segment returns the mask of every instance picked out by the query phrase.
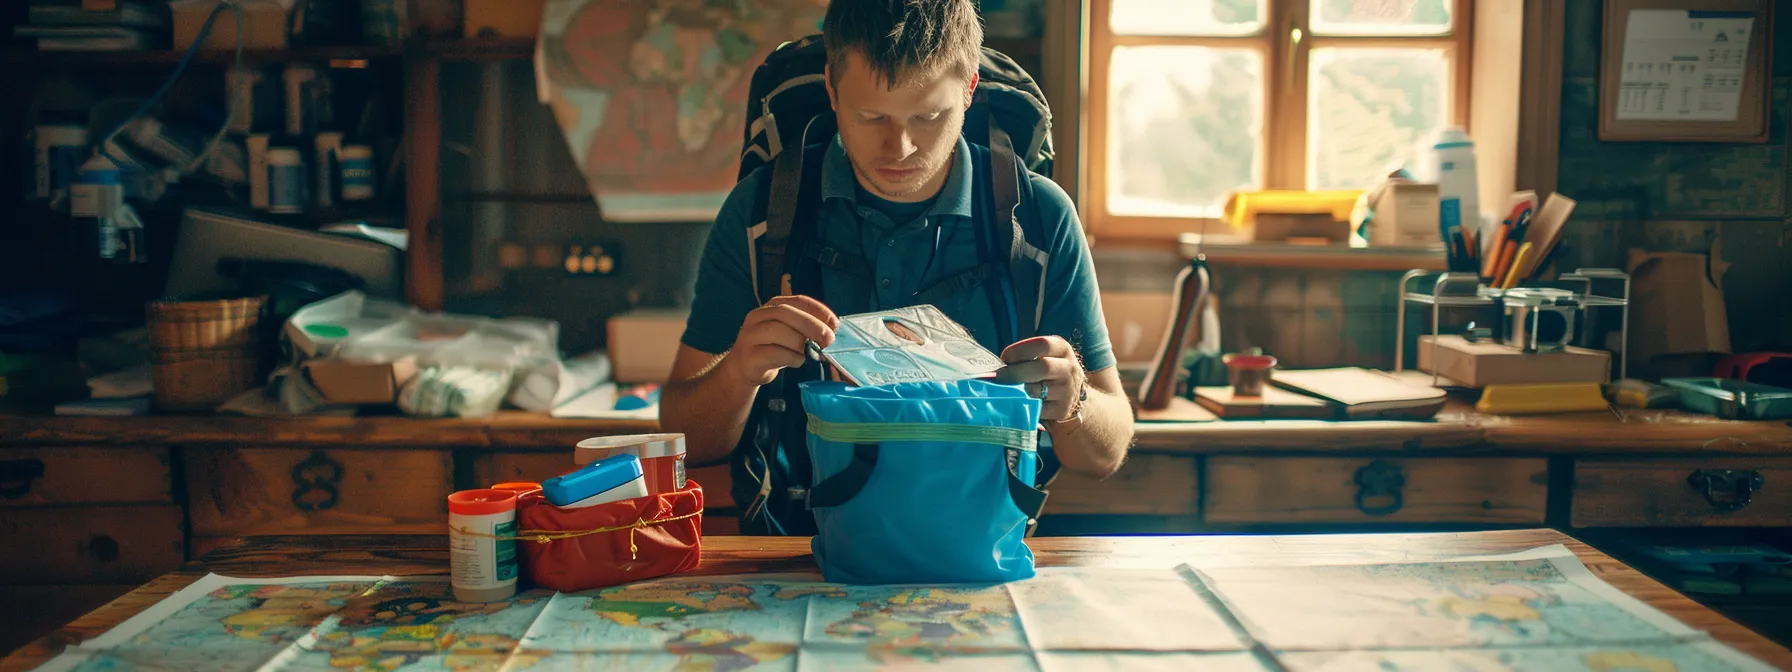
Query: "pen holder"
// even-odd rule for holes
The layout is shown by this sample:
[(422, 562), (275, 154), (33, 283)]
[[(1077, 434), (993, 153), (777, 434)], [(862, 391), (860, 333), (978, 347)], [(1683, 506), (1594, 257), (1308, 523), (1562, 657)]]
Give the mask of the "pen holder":
[[(1561, 349), (1578, 336), (1590, 332), (1584, 327), (1588, 311), (1594, 308), (1617, 308), (1620, 312), (1618, 323), (1619, 346), (1614, 357), (1619, 363), (1618, 379), (1627, 377), (1628, 306), (1630, 275), (1622, 271), (1608, 268), (1584, 268), (1558, 277), (1550, 287), (1534, 286), (1499, 288), (1485, 282), (1477, 272), (1437, 272), (1421, 269), (1410, 270), (1400, 279), (1400, 302), (1396, 310), (1395, 372), (1405, 370), (1406, 311), (1414, 303), (1430, 308), (1428, 335), (1435, 337), (1442, 333), (1442, 313), (1444, 309), (1473, 312), (1473, 320), (1466, 321), (1469, 333), (1480, 331), (1474, 327), (1492, 325), (1491, 333), (1495, 340), (1532, 352)], [(1435, 275), (1430, 294), (1413, 291), (1413, 281)], [(1614, 293), (1602, 292), (1597, 284), (1607, 287), (1615, 284), (1620, 288)]]

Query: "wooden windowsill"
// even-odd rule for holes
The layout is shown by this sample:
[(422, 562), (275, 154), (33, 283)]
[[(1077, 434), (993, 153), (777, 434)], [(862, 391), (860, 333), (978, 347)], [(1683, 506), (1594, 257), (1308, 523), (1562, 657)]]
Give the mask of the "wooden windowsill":
[(1362, 271), (1404, 271), (1417, 269), (1440, 271), (1447, 269), (1443, 248), (1378, 247), (1354, 248), (1341, 245), (1312, 245), (1243, 241), (1236, 238), (1217, 238), (1210, 236), (1204, 245), (1201, 234), (1182, 234), (1177, 241), (1178, 250), (1185, 258), (1192, 259), (1198, 254), (1204, 254), (1209, 263), (1274, 268)]

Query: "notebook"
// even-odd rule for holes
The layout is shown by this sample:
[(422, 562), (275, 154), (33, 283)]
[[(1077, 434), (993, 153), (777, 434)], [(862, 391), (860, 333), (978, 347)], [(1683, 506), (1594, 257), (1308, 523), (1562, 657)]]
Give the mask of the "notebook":
[(1227, 386), (1195, 387), (1195, 402), (1224, 419), (1331, 419), (1337, 416), (1329, 402), (1287, 390), (1265, 386), (1261, 396), (1236, 396), (1232, 387)]
[(1447, 393), (1439, 388), (1416, 384), (1390, 374), (1364, 368), (1347, 367), (1326, 369), (1275, 371), (1271, 380), (1274, 385), (1334, 402), (1339, 407), (1335, 410), (1339, 419), (1427, 419), (1435, 416), (1446, 405)]

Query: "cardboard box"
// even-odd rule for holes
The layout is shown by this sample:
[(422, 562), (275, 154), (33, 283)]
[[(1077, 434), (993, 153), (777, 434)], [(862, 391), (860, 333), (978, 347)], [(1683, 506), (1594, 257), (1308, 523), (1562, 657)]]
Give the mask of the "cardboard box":
[(351, 361), (339, 358), (307, 360), (302, 366), (307, 378), (326, 400), (334, 404), (390, 404), (396, 402), (399, 390), (418, 372), (413, 357), (386, 363)]
[(463, 29), (465, 38), (532, 38), (538, 35), (542, 27), (546, 0), (467, 0), (465, 5)]
[(610, 318), (607, 323), (607, 350), (612, 363), (614, 380), (621, 383), (660, 383), (668, 380), (689, 315), (688, 310), (661, 309), (634, 309)]
[[(1718, 243), (1714, 243), (1711, 254), (1630, 250), (1627, 268), (1632, 276), (1629, 317), (1628, 356), (1633, 377), (1644, 371), (1652, 377), (1683, 370), (1708, 371), (1716, 355), (1729, 354), (1731, 346), (1726, 309), (1721, 282), (1728, 265), (1722, 262)], [(1676, 366), (1674, 360), (1692, 360)]]
[[(288, 18), (294, 0), (239, 0), (243, 13), (243, 49), (281, 49), (288, 46)], [(175, 0), (169, 3), (172, 22), (172, 45), (175, 50), (186, 50), (196, 39), (201, 28), (220, 0)], [(225, 10), (217, 19), (201, 48), (203, 50), (234, 50), (237, 45), (237, 23), (231, 10)]]
[(1420, 247), (1440, 244), (1440, 198), (1438, 185), (1433, 183), (1388, 183), (1374, 193), (1369, 205), (1375, 216), (1370, 228), (1369, 243), (1373, 246)]
[(1418, 343), (1418, 368), (1428, 373), (1435, 373), (1467, 387), (1509, 384), (1518, 385), (1527, 384), (1608, 382), (1611, 374), (1611, 356), (1610, 352), (1571, 347), (1561, 352), (1528, 354), (1516, 347), (1493, 342), (1470, 342), (1458, 335), (1421, 336)]

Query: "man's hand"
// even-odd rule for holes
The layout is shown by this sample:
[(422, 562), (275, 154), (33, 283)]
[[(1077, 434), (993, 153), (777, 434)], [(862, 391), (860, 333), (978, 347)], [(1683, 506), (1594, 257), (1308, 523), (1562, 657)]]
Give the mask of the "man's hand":
[(1069, 343), (1059, 336), (1047, 335), (1016, 342), (1003, 351), (1001, 358), (1008, 365), (996, 373), (995, 381), (1005, 383), (1025, 383), (1028, 394), (1038, 397), (1042, 388), (1045, 395), (1041, 416), (1042, 421), (1062, 421), (1072, 417), (1087, 385), (1086, 374), (1076, 353)]
[(721, 363), (737, 381), (755, 387), (770, 383), (781, 369), (801, 365), (805, 358), (805, 341), (814, 341), (820, 348), (830, 346), (840, 321), (832, 310), (822, 303), (810, 297), (796, 295), (776, 297), (747, 314), (735, 343)]

